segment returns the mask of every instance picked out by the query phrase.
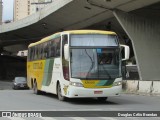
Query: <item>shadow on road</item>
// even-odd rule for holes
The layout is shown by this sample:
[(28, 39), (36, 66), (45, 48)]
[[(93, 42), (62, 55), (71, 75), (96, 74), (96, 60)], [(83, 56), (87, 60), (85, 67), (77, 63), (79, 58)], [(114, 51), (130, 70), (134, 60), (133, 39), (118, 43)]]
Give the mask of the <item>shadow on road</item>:
[[(110, 97), (105, 101), (100, 101), (96, 99), (98, 98), (67, 98), (66, 101), (62, 101), (63, 102), (65, 102), (69, 104), (76, 105), (116, 105), (114, 106), (121, 105), (137, 105), (137, 104), (141, 105), (145, 105), (145, 102), (144, 104), (143, 99), (147, 99), (149, 97), (147, 96), (134, 95), (130, 94), (123, 94), (117, 97)], [(42, 95), (49, 98), (54, 99), (60, 102), (62, 102), (60, 101), (58, 100), (57, 95), (55, 95), (48, 93), (42, 93), (44, 94), (40, 94)], [(138, 97), (140, 100), (141, 101), (134, 99)]]
[[(96, 99), (98, 98), (66, 98), (66, 100), (62, 102), (66, 102), (70, 104), (81, 105), (107, 105), (105, 104), (112, 105), (116, 105), (119, 103), (108, 101), (109, 100), (104, 101), (100, 101)], [(57, 99), (55, 100), (59, 101), (57, 95), (52, 94), (43, 92), (43, 93), (40, 94), (42, 95), (53, 99)]]
[(73, 98), (75, 99), (70, 99), (67, 101), (71, 104), (75, 104), (84, 105), (108, 105), (106, 104), (111, 105), (116, 105), (119, 103), (112, 102), (107, 100), (105, 101), (100, 101), (96, 99), (98, 98)]

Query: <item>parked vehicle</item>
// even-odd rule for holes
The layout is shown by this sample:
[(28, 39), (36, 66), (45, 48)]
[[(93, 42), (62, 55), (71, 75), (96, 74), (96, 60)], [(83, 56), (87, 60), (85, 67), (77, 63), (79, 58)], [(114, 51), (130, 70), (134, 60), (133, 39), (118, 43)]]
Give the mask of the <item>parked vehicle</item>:
[(15, 77), (14, 81), (13, 79), (13, 84), (12, 88), (15, 89), (28, 89), (27, 81), (26, 77)]

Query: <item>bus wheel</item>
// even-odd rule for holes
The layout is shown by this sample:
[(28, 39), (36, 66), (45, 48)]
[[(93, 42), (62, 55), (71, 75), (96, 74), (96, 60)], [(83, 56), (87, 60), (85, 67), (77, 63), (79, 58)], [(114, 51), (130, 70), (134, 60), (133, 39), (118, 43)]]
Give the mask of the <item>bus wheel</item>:
[(107, 97), (98, 97), (97, 99), (100, 101), (105, 102), (107, 99)]
[(58, 98), (60, 101), (64, 101), (65, 99), (66, 98), (62, 95), (61, 88), (60, 84), (58, 84), (57, 91)]
[(34, 82), (33, 86), (33, 90), (34, 94), (38, 94), (36, 95), (40, 94), (40, 92), (37, 88), (37, 82)]

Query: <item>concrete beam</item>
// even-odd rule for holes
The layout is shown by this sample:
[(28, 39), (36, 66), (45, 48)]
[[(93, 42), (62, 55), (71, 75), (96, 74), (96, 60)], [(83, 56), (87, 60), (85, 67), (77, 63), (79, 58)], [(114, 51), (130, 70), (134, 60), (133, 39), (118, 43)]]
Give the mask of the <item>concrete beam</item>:
[(131, 40), (132, 42), (135, 55), (138, 67), (140, 78), (142, 80), (160, 80), (160, 72), (159, 74), (160, 68), (160, 63), (159, 65), (160, 57), (160, 22), (151, 18), (143, 18), (139, 16), (138, 16), (118, 10), (115, 10), (113, 13)]
[(36, 12), (36, 13), (29, 16), (20, 20), (16, 21), (12, 23), (6, 24), (2, 24), (4, 25), (0, 26), (0, 33), (3, 33), (12, 31), (23, 28), (28, 27), (30, 25), (34, 24), (50, 15), (51, 14), (60, 9), (69, 3), (73, 1), (71, 0), (57, 0), (59, 1), (54, 1), (52, 4), (48, 5), (48, 7), (43, 8), (43, 10)]
[(13, 54), (13, 55), (17, 55), (18, 51), (23, 50), (27, 50), (28, 49), (28, 45), (26, 44), (16, 44), (18, 45), (13, 45), (4, 47), (4, 50), (9, 52)]

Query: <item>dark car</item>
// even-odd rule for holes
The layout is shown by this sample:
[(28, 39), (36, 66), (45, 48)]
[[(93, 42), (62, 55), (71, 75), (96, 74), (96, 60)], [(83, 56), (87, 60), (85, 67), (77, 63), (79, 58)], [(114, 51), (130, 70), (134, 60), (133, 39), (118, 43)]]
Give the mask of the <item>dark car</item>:
[(15, 89), (28, 89), (29, 88), (27, 84), (27, 80), (26, 77), (15, 77), (14, 81), (13, 79), (13, 84), (12, 88)]

